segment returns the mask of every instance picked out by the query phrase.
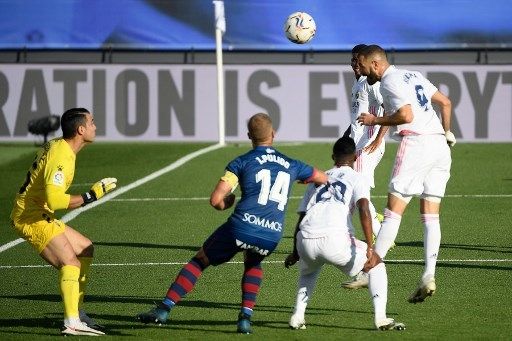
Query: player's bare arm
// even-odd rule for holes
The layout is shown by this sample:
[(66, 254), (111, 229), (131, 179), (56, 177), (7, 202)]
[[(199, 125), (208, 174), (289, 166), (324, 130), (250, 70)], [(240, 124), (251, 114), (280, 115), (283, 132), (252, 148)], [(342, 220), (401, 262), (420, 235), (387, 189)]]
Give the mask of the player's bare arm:
[(369, 207), (369, 202), (367, 198), (363, 198), (358, 200), (356, 204), (358, 208), (359, 212), (360, 219), (363, 231), (368, 246), (367, 249), (367, 257), (368, 259), (364, 266), (363, 271), (367, 272), (382, 261), (380, 258), (373, 250), (372, 245), (372, 221), (370, 212)]
[(313, 174), (307, 181), (308, 183), (312, 182), (318, 185), (325, 184), (327, 183), (328, 179), (328, 177), (326, 173), (322, 171), (315, 168)]
[(369, 207), (369, 202), (367, 198), (360, 198), (356, 204), (358, 208), (361, 224), (368, 248), (371, 248), (373, 239), (372, 234), (372, 220)]
[(220, 179), (210, 197), (210, 205), (218, 210), (224, 210), (229, 208), (234, 205), (235, 199), (235, 194), (231, 193), (232, 187), (229, 182)]
[(403, 106), (397, 111), (393, 114), (387, 116), (377, 117), (371, 114), (364, 113), (359, 116), (357, 120), (360, 124), (371, 126), (375, 125), (388, 126), (395, 126), (412, 122), (413, 118), (413, 114), (412, 109), (410, 104), (408, 104)]
[(441, 119), (442, 121), (442, 125), (445, 131), (445, 132), (450, 130), (451, 126), (451, 119), (452, 105), (450, 99), (439, 91), (436, 91), (432, 97), (431, 99), (433, 103), (437, 104), (440, 108)]
[(440, 107), (441, 115), (441, 120), (443, 128), (445, 132), (445, 136), (448, 144), (451, 147), (456, 144), (456, 140), (454, 134), (450, 131), (451, 127), (451, 120), (452, 106), (451, 102), (449, 98), (439, 91), (435, 91), (437, 92), (432, 96), (431, 101), (436, 104)]
[(303, 219), (305, 215), (305, 212), (299, 212), (299, 217), (295, 228), (293, 242), (293, 251), (286, 258), (284, 264), (286, 268), (290, 268), (289, 267), (294, 265), (300, 258), (297, 249), (297, 233), (299, 232), (300, 228), (300, 224)]
[(382, 260), (380, 256), (375, 252), (374, 253), (372, 249), (369, 249), (367, 253), (367, 256), (368, 258), (364, 265), (363, 270), (364, 272), (368, 273), (368, 271), (369, 271), (377, 265), (382, 262)]
[(373, 152), (378, 149), (384, 139), (385, 135), (387, 132), (389, 128), (388, 126), (381, 126), (378, 133), (377, 134), (376, 138), (367, 146), (363, 148), (363, 151), (369, 154)]

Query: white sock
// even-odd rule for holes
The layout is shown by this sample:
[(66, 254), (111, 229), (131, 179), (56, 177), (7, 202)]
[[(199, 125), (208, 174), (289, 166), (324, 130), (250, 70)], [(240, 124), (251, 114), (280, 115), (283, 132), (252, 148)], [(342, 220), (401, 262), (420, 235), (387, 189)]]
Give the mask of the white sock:
[(375, 323), (382, 320), (386, 318), (387, 291), (388, 287), (388, 280), (387, 275), (386, 268), (384, 263), (380, 263), (368, 272), (369, 276), (369, 292), (373, 302)]
[(71, 317), (69, 318), (65, 318), (64, 321), (64, 325), (67, 327), (75, 328), (82, 323), (78, 317)]
[(377, 218), (377, 213), (375, 208), (372, 202), (370, 200), (369, 202), (369, 206), (370, 214), (372, 218), (372, 230), (374, 235), (377, 237), (381, 228), (381, 224)]
[(305, 312), (308, 302), (311, 297), (313, 293), (320, 270), (307, 274), (300, 274), (299, 281), (299, 288), (297, 294), (295, 306), (294, 310), (294, 314), (304, 316)]
[(441, 232), (439, 218), (439, 214), (421, 214), (421, 219), (424, 225), (424, 251), (425, 267), (422, 279), (429, 275), (434, 276), (440, 247), (441, 237)]
[(374, 249), (380, 257), (384, 259), (388, 251), (393, 244), (397, 236), (401, 220), (401, 216), (393, 212), (386, 208), (384, 211), (384, 220), (382, 223), (381, 229), (377, 238)]

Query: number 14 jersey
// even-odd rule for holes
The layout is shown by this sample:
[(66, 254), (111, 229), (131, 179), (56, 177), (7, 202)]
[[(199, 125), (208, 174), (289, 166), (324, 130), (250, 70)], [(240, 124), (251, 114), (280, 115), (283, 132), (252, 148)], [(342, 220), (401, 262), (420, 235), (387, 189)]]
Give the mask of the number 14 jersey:
[(236, 158), (227, 165), (226, 170), (237, 176), (241, 192), (241, 198), (238, 202), (233, 213), (228, 219), (234, 229), (250, 235), (270, 241), (277, 242), (281, 239), (284, 226), (284, 218), (292, 184), (296, 180), (307, 182), (314, 174), (314, 168), (302, 162), (288, 157), (269, 146), (258, 146), (247, 153)]

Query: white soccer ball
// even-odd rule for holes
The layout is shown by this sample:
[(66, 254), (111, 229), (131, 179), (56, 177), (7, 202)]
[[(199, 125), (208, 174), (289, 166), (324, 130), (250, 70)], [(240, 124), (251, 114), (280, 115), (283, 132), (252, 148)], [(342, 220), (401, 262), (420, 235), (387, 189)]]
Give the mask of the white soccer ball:
[(310, 41), (314, 36), (316, 32), (316, 25), (314, 20), (308, 13), (304, 12), (295, 12), (290, 15), (285, 21), (284, 30), (287, 38), (292, 42), (298, 44), (304, 44)]

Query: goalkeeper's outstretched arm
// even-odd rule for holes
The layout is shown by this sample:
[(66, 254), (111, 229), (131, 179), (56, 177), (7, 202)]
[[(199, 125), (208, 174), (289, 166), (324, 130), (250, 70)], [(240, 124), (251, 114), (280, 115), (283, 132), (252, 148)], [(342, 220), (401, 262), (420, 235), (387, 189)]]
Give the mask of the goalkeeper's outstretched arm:
[(117, 178), (108, 177), (110, 178), (105, 178), (95, 183), (88, 192), (81, 194), (82, 202), (81, 206), (84, 206), (102, 198), (106, 194), (110, 192), (116, 188), (117, 184)]
[(53, 185), (46, 185), (46, 192), (47, 204), (50, 209), (54, 211), (62, 209), (74, 209), (86, 205), (99, 199), (116, 188), (117, 182), (117, 178), (104, 178), (94, 184), (88, 192), (80, 195), (72, 195), (65, 193), (62, 187)]

